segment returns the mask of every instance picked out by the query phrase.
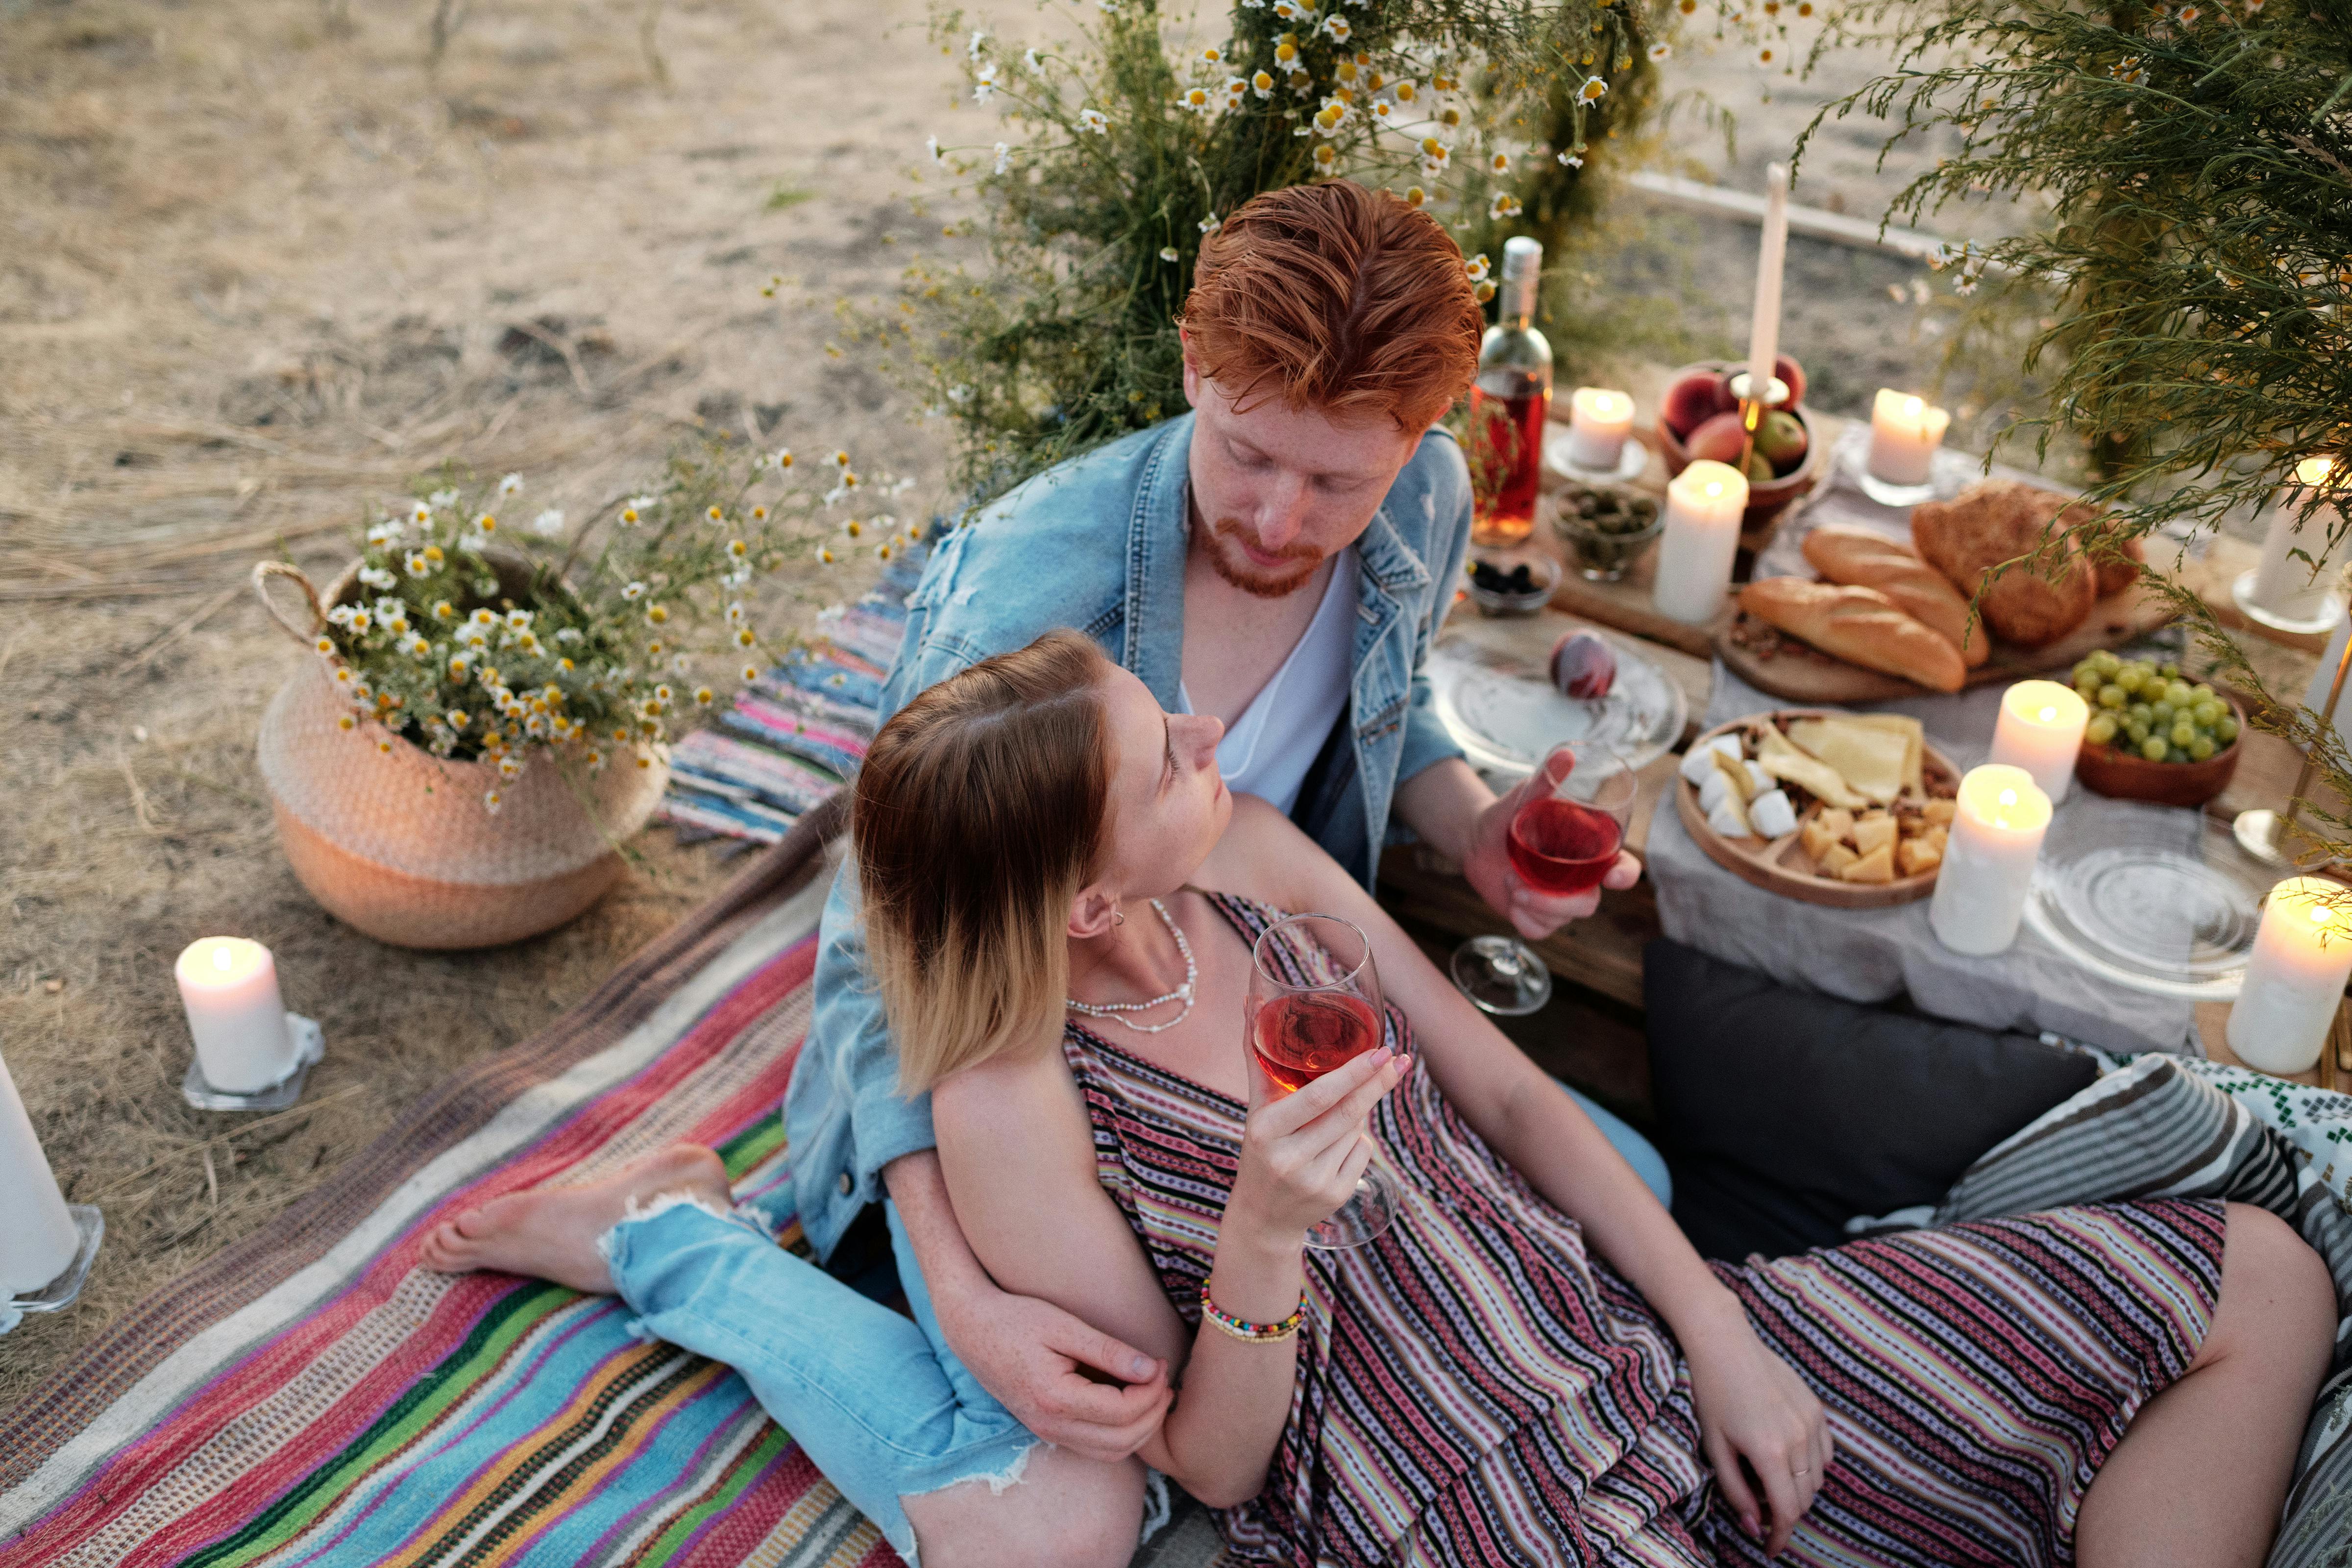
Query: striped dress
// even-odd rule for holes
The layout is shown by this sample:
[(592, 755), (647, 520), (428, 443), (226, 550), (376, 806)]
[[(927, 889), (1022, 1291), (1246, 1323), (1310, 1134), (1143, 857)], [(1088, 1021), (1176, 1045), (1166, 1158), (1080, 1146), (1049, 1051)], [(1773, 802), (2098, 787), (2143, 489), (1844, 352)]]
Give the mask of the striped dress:
[[(1584, 1246), (1580, 1228), (1486, 1147), (1416, 1063), (1372, 1119), (1380, 1161), (1402, 1191), (1399, 1219), (1369, 1246), (1305, 1255), (1308, 1300), (1289, 1415), (1260, 1497), (1218, 1516), (1234, 1554), (1249, 1563), (1692, 1565), (1766, 1562), (1719, 1500), (1702, 1451), (1688, 1370), (1670, 1332), (1635, 1289)], [(2224, 1213), (2211, 1201), (2158, 1201), (2069, 1209), (1864, 1242), (1769, 1263), (1715, 1267), (1764, 1340), (1804, 1377), (1826, 1407), (1838, 1457), (1781, 1563), (1838, 1565), (2069, 1563), (2082, 1495), (2140, 1404), (2182, 1373), (2203, 1339), (2219, 1291)], [(1127, 1215), (1179, 1312), (1192, 1324), (1239, 1156), (1244, 1105), (1129, 1054), (1070, 1023), (1064, 1052), (1089, 1110), (1100, 1181)], [(1215, 894), (1210, 901), (1251, 942), (1279, 912)], [(1390, 1009), (1392, 1045), (1408, 1026)]]

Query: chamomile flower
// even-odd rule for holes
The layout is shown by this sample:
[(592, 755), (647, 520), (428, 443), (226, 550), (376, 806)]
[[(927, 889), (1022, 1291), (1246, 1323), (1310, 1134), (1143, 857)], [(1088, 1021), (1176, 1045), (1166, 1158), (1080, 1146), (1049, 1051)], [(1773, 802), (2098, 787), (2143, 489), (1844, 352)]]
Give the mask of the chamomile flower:
[(487, 813), (493, 816), (497, 815), (502, 806), (503, 801), (501, 792), (496, 789), (490, 789), (485, 793), (483, 799), (485, 808)]
[(523, 480), (520, 473), (510, 472), (501, 479), (497, 488), (497, 492), (501, 499), (518, 493), (523, 487)]
[(1108, 116), (1098, 109), (1087, 108), (1080, 110), (1078, 120), (1081, 130), (1089, 133), (1107, 136), (1108, 129)]
[(430, 493), (427, 498), (429, 505), (436, 510), (453, 506), (458, 498), (458, 492), (454, 489), (443, 489)]
[(1193, 112), (1205, 114), (1214, 108), (1214, 100), (1209, 89), (1200, 87), (1194, 87), (1186, 90), (1180, 98), (1179, 102), (1181, 107)]
[(1204, 47), (1201, 52), (1200, 58), (1202, 62), (1214, 65), (1223, 61), (1223, 54), (1221, 48), (1213, 45)]
[(641, 597), (647, 592), (646, 585), (641, 581), (631, 581), (621, 589), (621, 595), (625, 601), (633, 602)]
[(944, 164), (945, 159), (940, 140), (936, 133), (927, 137), (925, 145), (929, 156), (935, 164)]
[(1315, 162), (1320, 168), (1328, 171), (1336, 165), (1338, 155), (1337, 150), (1327, 142), (1315, 146), (1313, 156)]
[(1579, 169), (1583, 166), (1584, 159), (1574, 152), (1563, 151), (1557, 154), (1558, 162), (1564, 166), (1572, 169)]
[(1009, 172), (1011, 164), (1011, 150), (1008, 142), (999, 141), (994, 146), (993, 174), (1002, 177)]
[(729, 554), (738, 560), (745, 559), (749, 553), (749, 547), (746, 542), (739, 538), (730, 540), (726, 546)]
[(645, 613), (645, 618), (648, 624), (656, 626), (665, 625), (669, 617), (669, 613), (665, 605), (656, 603), (648, 606)]
[(347, 732), (355, 731), (359, 721), (352, 713), (347, 711), (338, 715), (337, 725), (339, 730)]
[(1447, 145), (1434, 137), (1424, 137), (1421, 142), (1422, 164), (1424, 173), (1433, 177), (1444, 173), (1450, 163), (1451, 151)]
[(368, 586), (379, 589), (390, 589), (395, 586), (399, 579), (388, 569), (370, 566), (362, 568), (358, 574), (359, 581)]
[(365, 634), (374, 623), (370, 611), (363, 607), (352, 606), (349, 611), (346, 625), (355, 634)]
[(1221, 220), (1213, 212), (1198, 221), (1197, 227), (1204, 236), (1213, 234), (1222, 227)]
[(756, 645), (757, 637), (753, 630), (747, 626), (739, 628), (734, 635), (735, 639), (739, 646), (748, 648)]
[(606, 765), (607, 760), (602, 749), (591, 748), (586, 754), (586, 763), (590, 773), (600, 773)]
[(715, 504), (706, 508), (705, 514), (706, 521), (714, 525), (723, 524), (726, 516), (722, 508)]
[(1239, 77), (1231, 77), (1225, 80), (1223, 89), (1229, 108), (1240, 108), (1247, 95), (1249, 84), (1245, 79)]
[(420, 661), (432, 658), (435, 650), (432, 644), (422, 636), (416, 636), (412, 637), (407, 645), (407, 650), (411, 657)]
[(893, 555), (893, 549), (891, 543), (887, 540), (876, 546), (875, 553), (877, 560), (887, 563)]
[(1580, 100), (1586, 103), (1596, 102), (1605, 97), (1609, 89), (1606, 82), (1597, 76), (1589, 77), (1578, 89), (1577, 96)]
[(698, 687), (693, 693), (694, 700), (698, 707), (709, 708), (715, 700), (715, 693), (711, 688), (706, 685)]
[(1179, 252), (1172, 247), (1164, 247), (1158, 253), (1160, 259), (1167, 263), (1174, 263), (1180, 260)]
[(520, 631), (531, 626), (534, 618), (532, 612), (520, 607), (509, 609), (504, 616), (504, 624), (509, 631)]
[(1487, 256), (1482, 252), (1469, 258), (1465, 263), (1465, 273), (1473, 283), (1486, 281), (1491, 272), (1491, 264)]
[(984, 31), (976, 29), (971, 35), (968, 47), (968, 58), (977, 61), (981, 57), (987, 35)]
[(972, 72), (974, 86), (973, 97), (975, 101), (985, 102), (992, 96), (999, 78), (999, 68), (993, 60), (982, 61)]
[(410, 503), (409, 519), (412, 524), (420, 527), (430, 522), (432, 515), (432, 506), (424, 500), (415, 500)]
[(1648, 59), (1654, 63), (1663, 63), (1672, 56), (1673, 50), (1669, 43), (1662, 41), (1651, 44), (1645, 52)]
[(739, 673), (741, 679), (748, 683), (757, 680), (760, 673), (757, 666), (748, 663), (740, 667)]
[(772, 465), (779, 470), (788, 470), (794, 466), (795, 460), (793, 453), (789, 448), (780, 448), (771, 458)]
[(1510, 170), (1511, 160), (1508, 153), (1498, 150), (1491, 154), (1488, 160), (1489, 174), (1499, 176), (1507, 174)]
[(1274, 77), (1268, 72), (1261, 69), (1253, 74), (1250, 79), (1251, 88), (1255, 96), (1262, 100), (1270, 98), (1276, 84)]
[(433, 568), (433, 563), (420, 552), (409, 553), (404, 563), (404, 569), (411, 577), (420, 577), (429, 574)]
[(1287, 69), (1296, 68), (1300, 58), (1300, 50), (1296, 34), (1285, 33), (1277, 41), (1275, 51), (1275, 60)]
[(1428, 199), (1426, 191), (1419, 185), (1412, 185), (1406, 191), (1404, 198), (1409, 205), (1417, 209), (1423, 207)]
[(837, 558), (828, 546), (819, 546), (815, 556), (821, 565), (831, 566), (837, 563)]
[(1344, 44), (1352, 33), (1351, 25), (1343, 17), (1334, 14), (1325, 18), (1319, 29), (1332, 38), (1334, 42)]

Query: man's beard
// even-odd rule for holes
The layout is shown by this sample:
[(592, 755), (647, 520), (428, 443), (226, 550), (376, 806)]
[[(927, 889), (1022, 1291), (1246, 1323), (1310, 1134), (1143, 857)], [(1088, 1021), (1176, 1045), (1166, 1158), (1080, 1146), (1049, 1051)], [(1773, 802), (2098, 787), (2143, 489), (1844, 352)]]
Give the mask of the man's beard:
[(1293, 544), (1277, 552), (1283, 561), (1298, 563), (1296, 568), (1269, 574), (1256, 572), (1240, 550), (1239, 540), (1247, 537), (1255, 544), (1255, 539), (1237, 519), (1224, 518), (1213, 523), (1206, 552), (1213, 570), (1223, 580), (1248, 594), (1264, 599), (1278, 599), (1293, 594), (1312, 576), (1326, 557), (1307, 545)]

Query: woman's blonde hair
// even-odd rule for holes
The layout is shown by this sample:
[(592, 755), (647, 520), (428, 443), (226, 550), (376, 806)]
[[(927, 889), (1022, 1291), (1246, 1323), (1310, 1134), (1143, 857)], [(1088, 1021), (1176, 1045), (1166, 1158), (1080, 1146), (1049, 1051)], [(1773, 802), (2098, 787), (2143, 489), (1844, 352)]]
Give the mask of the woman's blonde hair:
[(1108, 662), (1088, 639), (1060, 629), (1018, 650), (986, 659), (917, 695), (877, 735), (857, 777), (851, 830), (858, 868), (867, 947), (898, 1055), (901, 1092), (923, 1092), (954, 1073), (1031, 1043), (1063, 1013), (1067, 986), (1066, 924), (1071, 900), (1094, 874), (1108, 808), (1107, 727), (1099, 684)]

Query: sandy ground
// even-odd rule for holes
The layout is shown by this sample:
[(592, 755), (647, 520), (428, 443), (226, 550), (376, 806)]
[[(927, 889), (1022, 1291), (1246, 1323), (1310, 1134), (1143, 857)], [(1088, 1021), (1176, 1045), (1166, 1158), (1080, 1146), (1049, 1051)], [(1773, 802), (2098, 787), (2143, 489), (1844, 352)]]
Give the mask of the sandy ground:
[[(284, 547), (316, 575), (341, 565), (351, 523), (442, 458), (527, 476), (531, 501), (585, 510), (645, 473), (698, 417), (939, 481), (938, 427), (911, 425), (875, 374), (827, 352), (835, 300), (874, 298), (914, 253), (955, 254), (909, 177), (927, 131), (981, 138), (980, 110), (950, 108), (950, 63), (924, 43), (914, 0), (670, 0), (656, 30), (666, 84), (638, 49), (639, 0), (480, 0), (430, 70), (426, 5), (265, 0), (204, 7), (144, 0), (0, 0), (0, 1046), (68, 1196), (104, 1206), (109, 1237), (81, 1304), (0, 1339), (0, 1404), (15, 1398), (122, 1307), (278, 1212), (451, 1067), (527, 1037), (726, 876), (723, 856), (650, 832), (623, 888), (569, 930), (500, 952), (435, 957), (384, 949), (321, 916), (278, 857), (251, 749), (260, 707), (301, 656), (240, 588), (250, 562)], [(191, 1111), (175, 1092), (189, 1051), (169, 965), (187, 940), (245, 933), (275, 949), (289, 1004), (324, 1023), (329, 1054), (298, 1111), (260, 1123)], [(1832, 407), (1933, 363), (1906, 264), (1802, 241), (1792, 247), (1790, 331)], [(1604, 287), (1648, 302), (1675, 346), (1718, 350), (1744, 331), (1753, 230), (1626, 209)], [(1760, 104), (1750, 68), (1686, 47), (1674, 69), (1743, 115), (1738, 167), (1695, 125), (1675, 142), (1745, 184), (1810, 111), (1805, 90)], [(1802, 199), (1872, 213), (1893, 185), (1850, 135), (1825, 153)]]

